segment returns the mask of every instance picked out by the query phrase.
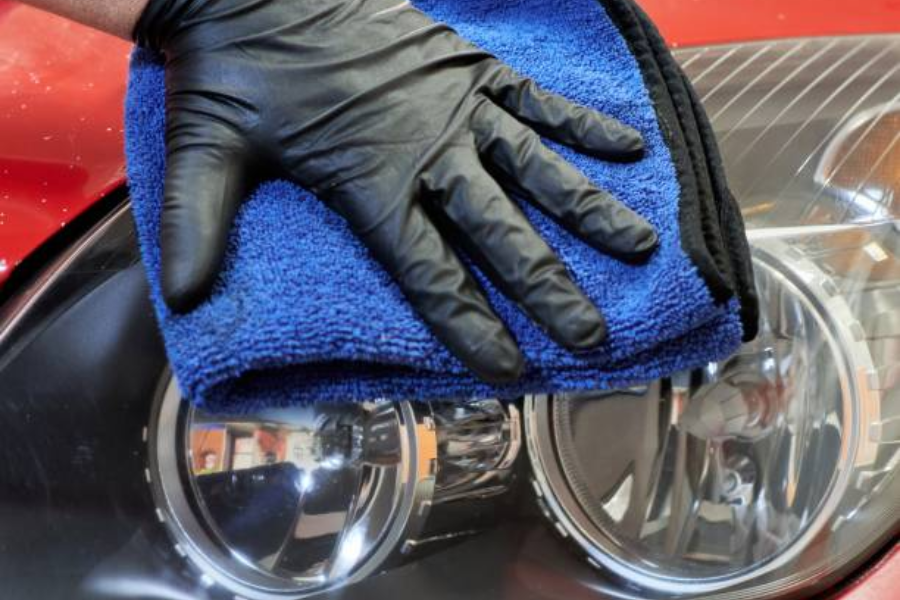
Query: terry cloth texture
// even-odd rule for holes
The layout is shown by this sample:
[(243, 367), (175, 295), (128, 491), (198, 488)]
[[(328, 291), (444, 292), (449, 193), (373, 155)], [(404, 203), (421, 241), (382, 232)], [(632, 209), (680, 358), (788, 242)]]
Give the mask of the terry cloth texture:
[(301, 402), (493, 397), (617, 387), (645, 381), (726, 357), (755, 329), (756, 300), (741, 217), (725, 184), (712, 132), (688, 84), (646, 17), (628, 0), (418, 0), (417, 7), (549, 89), (626, 122), (643, 133), (647, 157), (634, 164), (606, 163), (548, 143), (598, 184), (647, 218), (659, 231), (660, 247), (646, 266), (630, 266), (595, 251), (572, 236), (526, 202), (519, 203), (538, 230), (567, 265), (577, 283), (602, 310), (610, 327), (608, 340), (592, 353), (574, 355), (554, 343), (472, 266), (494, 306), (519, 341), (529, 366), (516, 385), (497, 387), (481, 383), (441, 346), (411, 309), (396, 286), (339, 218), (309, 193), (284, 180), (264, 183), (243, 206), (234, 227), (224, 268), (210, 299), (188, 315), (172, 315), (161, 297), (158, 233), (165, 168), (165, 83), (160, 58), (142, 49), (133, 54), (126, 110), (126, 146), (132, 206), (152, 296), (172, 366), (186, 397), (210, 410), (240, 412)]

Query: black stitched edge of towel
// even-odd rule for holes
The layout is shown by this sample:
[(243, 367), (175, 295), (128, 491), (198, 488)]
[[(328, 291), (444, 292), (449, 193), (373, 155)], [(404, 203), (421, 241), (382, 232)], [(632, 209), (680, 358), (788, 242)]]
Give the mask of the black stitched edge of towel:
[(704, 145), (701, 141), (690, 96), (685, 87), (681, 69), (656, 28), (636, 3), (628, 1), (645, 38), (650, 47), (676, 113), (687, 147), (697, 186), (699, 206), (706, 248), (714, 260), (719, 273), (733, 294), (736, 290), (733, 268), (725, 246), (719, 212), (717, 208)]
[(711, 187), (708, 176), (698, 181), (697, 174), (703, 163), (696, 162), (697, 148), (696, 143), (689, 146), (679, 115), (659, 63), (641, 22), (632, 7), (630, 0), (599, 0), (622, 35), (639, 65), (646, 86), (656, 109), (662, 133), (671, 152), (681, 190), (679, 221), (682, 248), (696, 267), (715, 301), (721, 304), (736, 296), (730, 267), (727, 262), (717, 219), (712, 217), (717, 213), (711, 207)]
[(743, 330), (743, 339), (746, 343), (758, 335), (760, 310), (750, 250), (741, 213), (736, 200), (727, 184), (723, 163), (711, 124), (693, 87), (682, 72), (682, 77), (693, 107), (699, 131), (699, 136), (705, 148), (709, 170), (717, 203), (725, 243), (733, 260), (733, 267), (740, 307), (740, 314)]
[(643, 23), (645, 33), (655, 53), (658, 64), (663, 65), (662, 72), (676, 107), (685, 109), (680, 112), (682, 129), (689, 145), (693, 150), (696, 172), (703, 174), (700, 187), (709, 186), (711, 208), (717, 216), (723, 249), (722, 258), (727, 266), (726, 277), (739, 300), (745, 342), (753, 339), (758, 332), (759, 301), (755, 285), (751, 256), (742, 218), (736, 200), (728, 187), (720, 151), (711, 125), (693, 86), (671, 54), (661, 35), (643, 10), (638, 5), (633, 4), (634, 11), (639, 21)]

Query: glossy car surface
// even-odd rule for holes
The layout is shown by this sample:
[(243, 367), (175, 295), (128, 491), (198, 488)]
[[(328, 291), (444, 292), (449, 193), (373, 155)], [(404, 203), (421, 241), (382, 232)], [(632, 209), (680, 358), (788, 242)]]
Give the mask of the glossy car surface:
[[(7, 0), (0, 0), (0, 119), (0, 269), (0, 285), (26, 256), (98, 199), (125, 182), (122, 134), (122, 101), (126, 84), (129, 43)], [(650, 13), (673, 48), (759, 39), (887, 32), (900, 28), (900, 4), (895, 0), (880, 0), (856, 3), (851, 11), (842, 0), (745, 1), (697, 0), (642, 0), (641, 5)]]
[[(6, 0), (0, 0), (0, 286), (15, 272), (17, 267), (75, 218), (124, 184), (121, 117), (129, 44)], [(848, 9), (846, 2), (709, 0), (643, 0), (642, 4), (656, 21), (672, 46), (685, 47), (748, 40), (888, 32), (900, 29), (900, 3), (896, 0), (861, 2)], [(470, 574), (456, 589), (444, 590), (448, 597), (480, 587), (503, 597), (540, 597), (544, 589), (552, 598), (563, 592), (575, 598), (591, 589), (591, 571), (586, 568), (578, 577), (554, 564), (553, 555), (560, 543), (541, 528), (490, 533), (481, 543), (495, 549), (498, 558), (509, 548), (523, 548), (515, 564), (474, 564), (464, 545), (451, 552), (449, 562), (401, 570), (387, 578), (369, 581), (354, 591), (354, 597), (376, 596), (399, 579), (413, 593), (429, 594), (429, 569), (441, 569), (450, 564)], [(900, 579), (900, 551), (895, 548), (878, 557), (833, 596), (855, 600), (900, 597), (895, 583)], [(147, 323), (124, 311), (112, 311), (116, 299), (110, 297), (109, 332), (94, 331), (97, 343), (116, 335), (115, 326), (147, 327)], [(90, 520), (109, 517), (92, 511), (87, 500), (84, 520), (71, 524), (71, 534), (84, 536), (90, 544), (116, 546), (121, 540), (90, 539)], [(91, 476), (74, 465), (57, 465), (77, 490), (77, 478)], [(503, 589), (491, 588), (497, 581), (495, 570), (512, 569)], [(143, 469), (139, 458), (122, 459), (120, 469)], [(131, 411), (125, 396), (121, 418), (139, 421), (142, 416)], [(77, 380), (79, 361), (72, 359), (72, 380)], [(91, 448), (84, 448), (82, 459), (89, 464)], [(59, 556), (57, 560), (77, 562), (77, 557)], [(124, 376), (110, 384), (127, 385)], [(116, 519), (127, 519), (130, 515), (116, 513)], [(39, 571), (24, 576), (40, 577)]]

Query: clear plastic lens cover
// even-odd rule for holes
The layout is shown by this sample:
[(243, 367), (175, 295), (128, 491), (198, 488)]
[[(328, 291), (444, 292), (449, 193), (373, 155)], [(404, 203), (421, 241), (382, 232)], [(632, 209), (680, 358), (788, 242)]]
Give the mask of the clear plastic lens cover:
[(900, 184), (900, 35), (787, 40), (684, 50), (675, 54), (700, 95), (717, 135), (731, 187), (741, 207), (749, 228), (858, 223), (895, 219), (900, 215), (900, 206), (895, 205)]

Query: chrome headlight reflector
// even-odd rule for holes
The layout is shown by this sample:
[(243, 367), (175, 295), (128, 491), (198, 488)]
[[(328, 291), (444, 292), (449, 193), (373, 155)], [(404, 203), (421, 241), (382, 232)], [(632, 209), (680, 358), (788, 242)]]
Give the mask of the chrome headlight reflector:
[(897, 415), (893, 398), (883, 392), (885, 371), (869, 344), (868, 332), (832, 278), (804, 254), (802, 240), (776, 240), (756, 244), (758, 288), (766, 300), (760, 336), (727, 361), (638, 388), (590, 395), (529, 398), (526, 404), (526, 428), (538, 486), (549, 515), (585, 549), (593, 562), (628, 581), (663, 594), (706, 595), (726, 590), (771, 588), (754, 593), (756, 598), (779, 594), (799, 582), (813, 580), (853, 562), (865, 546), (883, 538), (900, 519), (899, 437), (888, 431)]
[(185, 402), (171, 377), (155, 407), (148, 430), (150, 465), (147, 474), (158, 508), (158, 517), (174, 539), (176, 551), (191, 562), (201, 574), (201, 581), (249, 599), (295, 598), (346, 585), (397, 564), (423, 546), (474, 533), (487, 524), (465, 510), (466, 504), (506, 493), (520, 445), (518, 410), (492, 399), (467, 403), (417, 403), (376, 401), (358, 404), (321, 404), (230, 415), (210, 414)]
[(160, 514), (175, 537), (178, 551), (190, 559), (207, 578), (245, 597), (308, 593), (369, 574), (385, 562), (388, 553), (419, 533), (433, 492), (436, 449), (433, 430), (409, 404), (374, 403), (363, 405), (301, 407), (247, 415), (209, 415), (184, 403), (173, 378), (164, 393), (159, 414), (152, 427), (151, 476), (156, 485)]

